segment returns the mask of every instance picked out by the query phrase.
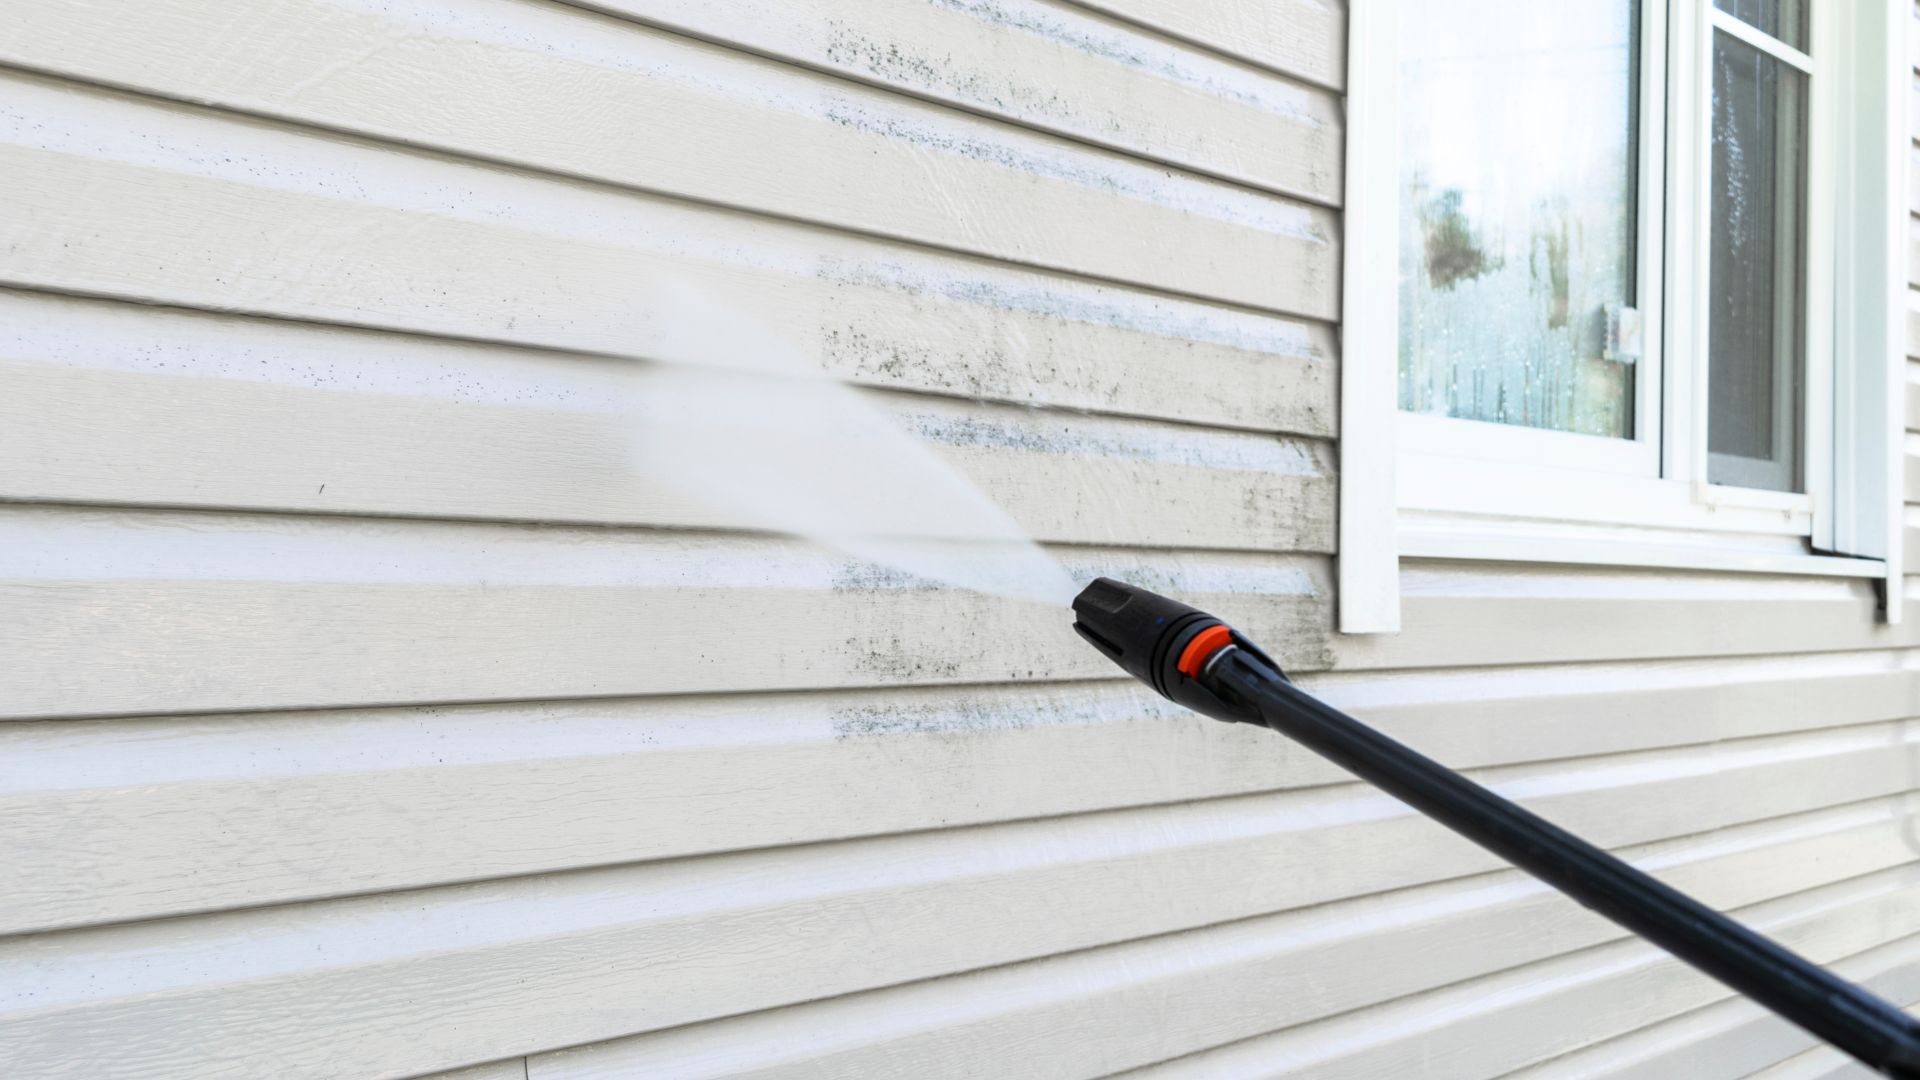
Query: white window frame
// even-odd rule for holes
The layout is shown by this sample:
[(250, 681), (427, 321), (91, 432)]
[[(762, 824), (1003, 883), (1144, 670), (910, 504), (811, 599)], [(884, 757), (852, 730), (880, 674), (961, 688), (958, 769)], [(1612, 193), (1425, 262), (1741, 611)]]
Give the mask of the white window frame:
[[(1396, 421), (1397, 442), (1402, 453), (1436, 457), (1443, 463), (1462, 457), (1478, 461), (1541, 463), (1556, 468), (1657, 478), (1661, 471), (1661, 424), (1664, 342), (1658, 333), (1649, 335), (1635, 370), (1632, 439), (1610, 438), (1504, 424), (1399, 412)], [(1666, 144), (1666, 108), (1646, 104), (1665, 102), (1666, 56), (1665, 0), (1642, 0), (1639, 131), (1639, 174), (1636, 180), (1635, 304), (1649, 329), (1661, 327), (1664, 304), (1665, 208), (1668, 200), (1659, 169), (1645, 161), (1644, 148)], [(1441, 502), (1471, 510), (1496, 513), (1529, 503), (1524, 493), (1510, 489), (1450, 489), (1438, 494)]]
[[(1795, 524), (1822, 551), (1832, 547), (1818, 542), (1823, 522), (1829, 521), (1832, 495), (1831, 442), (1833, 237), (1836, 212), (1832, 191), (1834, 107), (1830, 84), (1839, 78), (1835, 40), (1839, 19), (1832, 1), (1811, 4), (1808, 51), (1795, 49), (1726, 13), (1709, 0), (1675, 0), (1674, 41), (1686, 39), (1689, 55), (1675, 55), (1674, 86), (1687, 88), (1690, 134), (1671, 143), (1669, 199), (1691, 205), (1691, 234), (1673, 237), (1674, 246), (1691, 244), (1692, 286), (1690, 302), (1675, 306), (1675, 343), (1683, 342), (1695, 360), (1683, 391), (1669, 390), (1685, 407), (1668, 413), (1666, 475), (1693, 479), (1698, 500), (1709, 505), (1793, 507), (1807, 516)], [(1710, 463), (1707, 408), (1709, 328), (1706, 313), (1710, 295), (1711, 206), (1710, 140), (1713, 49), (1718, 33), (1724, 33), (1808, 77), (1810, 135), (1807, 168), (1804, 337), (1804, 446), (1801, 464), (1807, 492), (1796, 499), (1777, 491), (1706, 482)], [(1787, 426), (1776, 424), (1776, 433), (1789, 433)]]
[[(1398, 629), (1397, 559), (1402, 556), (1645, 566), (1883, 578), (1888, 621), (1899, 620), (1904, 304), (1906, 33), (1911, 16), (1904, 0), (1815, 0), (1808, 52), (1793, 51), (1719, 12), (1710, 0), (1642, 0), (1641, 146), (1664, 146), (1664, 172), (1642, 152), (1637, 283), (1649, 333), (1636, 384), (1636, 439), (1622, 440), (1402, 413), (1398, 409), (1398, 11), (1401, 0), (1353, 0), (1349, 33), (1347, 211), (1343, 317), (1340, 629), (1354, 634)], [(1712, 42), (1718, 28), (1810, 72), (1807, 253), (1805, 494), (1730, 487), (1707, 483), (1706, 350)]]

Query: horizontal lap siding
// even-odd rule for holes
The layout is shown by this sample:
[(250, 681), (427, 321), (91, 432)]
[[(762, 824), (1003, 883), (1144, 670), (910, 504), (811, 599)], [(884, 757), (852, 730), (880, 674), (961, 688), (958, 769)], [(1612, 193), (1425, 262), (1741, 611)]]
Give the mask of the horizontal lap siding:
[[(1627, 941), (1571, 955), (1533, 967), (1393, 1003), (1372, 1016), (1339, 1017), (1143, 1072), (1144, 1077), (1240, 1076), (1338, 1078), (1395, 1075), (1418, 1069), (1437, 1075), (1495, 1075), (1574, 1043), (1632, 1030), (1724, 995), (1724, 990), (1642, 942)], [(1917, 878), (1911, 867), (1735, 911), (1742, 920), (1817, 962), (1830, 963), (1888, 939), (1913, 935)]]
[[(325, 137), (221, 114), (0, 74), (15, 141), (0, 144), (8, 204), (33, 210), (7, 219), (0, 285), (623, 357), (652, 356), (668, 344), (662, 290), (691, 291), (747, 313), (801, 354), (830, 371), (871, 385), (1321, 436), (1331, 432), (1331, 334), (1326, 326), (976, 260), (384, 146)], [(1192, 379), (1195, 370), (1222, 372), (1219, 382)]]
[(511, 1059), (468, 1068), (421, 1078), (421, 1080), (526, 1080), (526, 1063), (524, 1059)]
[(1234, 57), (1336, 88), (1344, 83), (1346, 0), (1224, 0), (1218, 3), (1190, 4), (1174, 0), (1079, 0), (1084, 5), (1196, 43)]
[[(8, 958), (37, 988), (6, 1048), (12, 1062), (52, 1070), (91, 1054), (82, 1031), (165, 1076), (187, 1068), (181, 1047), (219, 1055), (224, 1076), (275, 1064), (288, 1075), (419, 1070), (457, 1046), (481, 1058), (659, 1028), (662, 1033), (577, 1056), (586, 1062), (619, 1060), (629, 1075), (726, 1075), (685, 1071), (725, 1046), (742, 1055), (792, 1055), (804, 1048), (766, 1036), (768, 1027), (805, 1026), (819, 1041), (865, 1047), (830, 1075), (865, 1075), (858, 1061), (894, 1060), (901, 1074), (989, 1075), (1021, 1046), (1041, 1045), (1055, 1060), (1038, 1075), (1083, 1075), (1157, 1060), (1616, 937), (1620, 933), (1508, 870), (1496, 880), (1449, 882), (1328, 909), (1324, 901), (1449, 873), (1493, 871), (1497, 863), (1414, 819), (1403, 837), (1326, 822), (1356, 810), (1302, 811), (1296, 846), (1263, 839), (1244, 812), (1201, 804), (1169, 818), (1152, 813), (879, 839), (820, 860), (810, 848), (611, 869), (31, 937)], [(1717, 902), (1736, 906), (1778, 896), (1793, 911), (1831, 892), (1874, 899), (1913, 876), (1893, 805), (1855, 803), (1657, 847), (1646, 855)], [(1130, 1040), (1044, 1038), (1042, 1031), (1135, 1028), (1147, 1000), (1193, 1002)], [(328, 1001), (328, 1029), (283, 1030), (271, 1050), (254, 1046), (260, 1021), (296, 1017), (314, 1001)], [(400, 1005), (436, 1019), (429, 1033), (396, 1030), (391, 1015)], [(663, 1040), (689, 1059), (673, 1067), (649, 1059)], [(1424, 956), (1386, 973), (1366, 956)], [(566, 1076), (578, 1063), (564, 1054), (547, 1075)], [(684, 1025), (712, 1019), (698, 1046)], [(1574, 814), (1576, 828), (1603, 824)]]
[[(0, 197), (21, 211), (0, 223), (0, 636), (6, 639), (0, 844), (17, 873), (0, 916), (0, 1056), (27, 1075), (514, 1078), (541, 1052), (923, 982), (1379, 890), (1380, 863), (1344, 881), (1301, 875), (1338, 835), (1391, 848), (1428, 826), (1316, 764), (1174, 715), (1073, 638), (1060, 611), (942, 588), (756, 530), (761, 521), (635, 474), (633, 427), (662, 390), (687, 295), (749, 318), (967, 477), (1080, 577), (1113, 573), (1237, 614), (1304, 673), (1329, 667), (1340, 113), (1336, 25), (1304, 26), (1280, 54), (1247, 56), (1075, 5), (712, 5), (468, 0), (450, 6), (283, 0), (245, 7), (181, 0), (125, 11), (30, 2), (0, 29)], [(1491, 870), (1480, 854), (1442, 844), (1407, 881)], [(1884, 715), (1867, 708), (1838, 727), (1830, 771)], [(1623, 836), (1667, 838), (1683, 823), (1644, 821)], [(1248, 857), (1275, 869), (1239, 882)], [(1671, 752), (1627, 739), (1619, 754)]]
[[(1510, 871), (1303, 912), (1282, 914), (813, 1005), (672, 1031), (531, 1060), (533, 1076), (570, 1080), (636, 1075), (683, 1077), (817, 1075), (1097, 1075), (1264, 1037), (1317, 1040), (1326, 1025), (1369, 1041), (1391, 1044), (1424, 1031), (1415, 1010), (1381, 1006), (1382, 999), (1431, 992), (1483, 1005), (1486, 1014), (1469, 1037), (1498, 1044), (1505, 1036), (1499, 1012), (1529, 1004), (1526, 989), (1497, 997), (1448, 988), (1483, 973), (1546, 960), (1557, 952), (1583, 950), (1548, 963), (1577, 988), (1613, 973), (1590, 955), (1596, 942), (1643, 965), (1658, 964), (1660, 956), (1540, 886)], [(1713, 855), (1686, 844), (1634, 851), (1680, 883), (1725, 906), (1744, 906), (1741, 890), (1833, 892), (1878, 903), (1911, 879), (1911, 865), (1824, 887), (1758, 870), (1796, 858), (1786, 847), (1731, 849), (1742, 841), (1769, 845), (1755, 829), (1723, 833)], [(1592, 1032), (1549, 1025), (1534, 1029), (1533, 1047), (1550, 1050)], [(1359, 1075), (1417, 1075), (1417, 1055), (1385, 1066), (1376, 1058)], [(1848, 839), (1827, 833), (1805, 850), (1848, 851)], [(1530, 965), (1501, 978), (1526, 986), (1543, 977)], [(1495, 1070), (1456, 1067), (1433, 1075), (1486, 1075)], [(1086, 1033), (1066, 1044), (1046, 1034), (1063, 1028)], [(1871, 865), (1845, 855), (1842, 875)], [(1252, 1054), (1250, 1064), (1266, 1068), (1275, 1058)], [(1788, 908), (1796, 913), (1805, 902), (1797, 894)], [(954, 1019), (929, 1023), (928, 1013)]]
[[(469, 85), (482, 93), (502, 94), (504, 82), (564, 88), (585, 78), (651, 98), (667, 89), (631, 75), (659, 77), (672, 69), (646, 65), (649, 56), (726, 56), (633, 29), (657, 27), (1127, 153), (1331, 205), (1341, 190), (1339, 99), (1309, 84), (1328, 82), (1336, 57), (1310, 55), (1340, 41), (1334, 13), (1305, 3), (1273, 20), (1300, 49), (1300, 61), (1278, 67), (1282, 77), (1158, 38), (1056, 0), (1002, 0), (993, 4), (873, 5), (850, 0), (742, 0), (722, 8), (690, 0), (603, 0), (569, 5), (476, 1), (433, 14), (342, 0), (275, 0), (237, 12), (170, 0), (131, 13), (57, 12), (52, 4), (29, 4), (6, 36), (10, 56), (26, 66), (120, 84), (135, 70), (143, 87), (178, 90), (194, 101), (213, 97), (266, 112), (352, 98), (354, 86), (345, 80), (316, 96), (296, 82), (329, 59), (393, 69), (395, 61), (347, 54), (352, 34), (414, 51), (390, 78), (475, 78), (474, 72), (446, 71), (443, 61), (458, 53), (503, 64), (493, 79)], [(304, 36), (300, 54), (284, 56), (277, 74), (248, 71), (251, 52), (293, 26)], [(889, 101), (888, 108), (913, 108), (838, 84), (767, 74), (843, 94), (846, 101)], [(410, 138), (420, 138), (436, 121), (412, 116), (403, 120)], [(1282, 41), (1247, 24), (1238, 36)], [(552, 108), (551, 100), (514, 102), (516, 109)], [(528, 69), (534, 50), (552, 54)], [(485, 127), (496, 138), (512, 125)]]
[(0, 27), (0, 198), (24, 210), (0, 221), (0, 789), (0, 1056), (25, 1076), (580, 1079), (589, 1077), (1487, 1075), (1592, 1062), (1623, 1075), (1739, 1043), (1745, 1072), (1806, 1049), (1651, 949), (1298, 749), (1250, 730), (1198, 723), (1113, 673), (1049, 608), (936, 587), (785, 538), (633, 474), (629, 430), (676, 344), (676, 297), (692, 294), (746, 314), (976, 483), (1077, 576), (1123, 576), (1233, 615), (1318, 693), (1817, 956), (1904, 987), (1919, 870), (1907, 841), (1920, 671), (1911, 629), (1877, 627), (1866, 582), (1409, 562), (1402, 636), (1339, 640), (1330, 631), (1344, 4), (1323, 1), (925, 3), (462, 0), (445, 6), (344, 0), (163, 0), (131, 12), (32, 0)]
[[(1159, 700), (1124, 683), (876, 691), (838, 696), (776, 694), (252, 715), (244, 725), (216, 716), (0, 726), (0, 759), (33, 764), (0, 789), (6, 831), (34, 885), (0, 899), (0, 927), (11, 932), (681, 856), (909, 831), (932, 819), (957, 827), (1234, 796), (1339, 782), (1336, 770), (1248, 730), (1196, 727)], [(1355, 684), (1319, 677), (1311, 685), (1385, 728), (1462, 767), (1515, 767), (1530, 761), (1608, 757), (1620, 771), (1590, 783), (1598, 799), (1617, 788), (1698, 776), (1732, 760), (1688, 749), (1737, 739), (1760, 755), (1798, 749), (1821, 754), (1844, 784), (1913, 705), (1914, 665), (1903, 653), (1865, 653), (1812, 658), (1764, 657), (1736, 664), (1608, 665), (1566, 669), (1472, 673), (1470, 689), (1452, 673)], [(815, 808), (803, 817), (773, 815), (734, 794), (747, 776)], [(1792, 734), (1817, 721), (1840, 731), (1825, 745)], [(233, 854), (273, 845), (272, 863), (236, 861)], [(1083, 767), (1036, 772), (1031, 764), (1070, 757)], [(1547, 708), (1561, 723), (1538, 723)]]
[[(65, 75), (133, 83), (169, 94), (583, 178), (1031, 264), (1325, 319), (1336, 311), (1333, 212), (971, 117), (908, 99), (533, 0), (465, 0), (458, 16), (390, 21), (349, 4), (288, 2), (245, 9), (262, 23), (255, 41), (221, 9), (189, 0), (180, 4), (203, 17), (181, 19), (172, 49), (153, 50), (138, 25), (103, 16), (113, 33), (70, 27), (62, 4), (32, 5), (13, 30), (15, 61), (65, 55), (69, 32), (87, 35), (73, 62), (46, 65)], [(189, 44), (212, 32), (236, 38), (233, 70)], [(268, 79), (252, 49), (282, 49)], [(70, 130), (46, 123), (45, 142), (60, 149)], [(1332, 156), (1338, 140), (1324, 138), (1321, 155)]]
[[(1084, 646), (1050, 607), (926, 585), (795, 541), (691, 532), (519, 526), (352, 518), (0, 506), (0, 620), (23, 662), (4, 668), (4, 718), (602, 696), (712, 689), (822, 689), (876, 685), (1098, 678), (1111, 675), (1105, 659)], [(1101, 573), (1152, 582), (1212, 606), (1248, 612), (1247, 626), (1288, 645), (1281, 655), (1308, 669), (1325, 664), (1325, 559), (1311, 556), (1182, 553), (1086, 548), (1061, 551), (1069, 572), (1082, 579)]]
[[(1730, 998), (1517, 1075), (1527, 1079), (1684, 1076), (1704, 1080), (1752, 1076), (1766, 1080), (1809, 1079), (1846, 1066), (1850, 1060), (1796, 1028), (1779, 1022), (1757, 1005), (1744, 999)], [(1920, 1003), (1920, 938), (1907, 937), (1842, 958), (1831, 964), (1838, 973), (1909, 1009)], [(1845, 1075), (1862, 1077), (1876, 1075), (1856, 1064)]]
[[(684, 376), (614, 358), (556, 354), (245, 319), (224, 319), (0, 290), (0, 373), (14, 390), (0, 404), (0, 455), (13, 463), (11, 496), (33, 500), (421, 517), (709, 528), (757, 525), (750, 510), (700, 504), (663, 477), (634, 475), (634, 432), (650, 394), (684, 394)], [(1135, 420), (874, 393), (872, 404), (927, 440), (1038, 540), (1072, 543), (1330, 552), (1333, 491), (1330, 454), (1319, 438), (1160, 426)]]

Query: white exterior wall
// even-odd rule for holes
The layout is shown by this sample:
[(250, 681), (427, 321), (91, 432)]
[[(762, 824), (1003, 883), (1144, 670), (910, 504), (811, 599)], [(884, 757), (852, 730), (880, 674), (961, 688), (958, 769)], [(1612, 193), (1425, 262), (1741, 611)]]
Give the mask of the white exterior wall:
[(671, 275), (742, 307), (921, 432), (1071, 566), (1169, 589), (1237, 620), (1326, 696), (1817, 957), (1920, 999), (1920, 902), (1905, 795), (1920, 779), (1920, 618), (1880, 627), (1864, 581), (1408, 562), (1403, 635), (1342, 640), (1331, 633), (1343, 9), (1313, 0), (970, 2), (604, 0), (595, 10), (540, 0), (158, 0), (144, 5), (19, 0), (0, 33), (0, 629), (0, 1055), (15, 1077), (408, 1077), (479, 1065), (461, 1080), (746, 1076), (1498, 1076), (1741, 1076), (1806, 1050), (1804, 1038), (1277, 738), (1175, 715), (1070, 636), (1065, 613), (906, 584), (842, 558), (751, 533), (627, 476), (612, 383), (660, 337), (633, 283)]

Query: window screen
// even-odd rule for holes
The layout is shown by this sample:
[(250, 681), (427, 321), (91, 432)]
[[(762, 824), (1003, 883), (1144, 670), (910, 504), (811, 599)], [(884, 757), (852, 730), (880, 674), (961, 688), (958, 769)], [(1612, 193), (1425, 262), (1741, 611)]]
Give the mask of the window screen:
[[(1710, 482), (1786, 491), (1803, 491), (1802, 441), (1805, 362), (1808, 76), (1796, 67), (1719, 29), (1713, 40), (1710, 224), (1708, 449)], [(1762, 28), (1791, 23), (1793, 3), (1720, 2), (1754, 17)]]

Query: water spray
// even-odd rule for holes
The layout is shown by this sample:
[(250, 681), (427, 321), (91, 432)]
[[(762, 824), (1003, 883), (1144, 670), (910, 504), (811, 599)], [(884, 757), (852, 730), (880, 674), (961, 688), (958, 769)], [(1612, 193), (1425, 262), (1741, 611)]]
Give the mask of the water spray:
[(1455, 772), (1364, 725), (1293, 685), (1280, 666), (1242, 634), (1208, 613), (1142, 589), (1100, 577), (1073, 600), (1076, 632), (1121, 668), (1174, 702), (1217, 720), (1261, 725), (1291, 738), (1557, 889), (1592, 911), (1659, 946), (1679, 959), (1887, 1076), (1920, 1079), (1920, 1023), (1900, 1009)]

